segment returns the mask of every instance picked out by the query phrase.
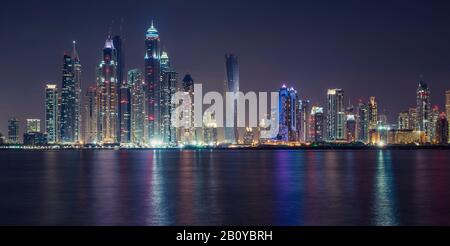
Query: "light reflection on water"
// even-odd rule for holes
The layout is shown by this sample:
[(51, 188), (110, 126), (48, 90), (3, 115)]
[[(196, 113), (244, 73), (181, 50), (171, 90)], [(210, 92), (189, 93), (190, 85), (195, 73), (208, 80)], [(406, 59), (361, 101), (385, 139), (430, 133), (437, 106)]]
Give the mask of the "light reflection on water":
[(434, 150), (403, 151), (399, 150), (353, 151), (304, 151), (282, 150), (253, 151), (201, 150), (150, 150), (140, 151), (0, 151), (0, 225), (384, 225), (450, 225), (450, 151)]

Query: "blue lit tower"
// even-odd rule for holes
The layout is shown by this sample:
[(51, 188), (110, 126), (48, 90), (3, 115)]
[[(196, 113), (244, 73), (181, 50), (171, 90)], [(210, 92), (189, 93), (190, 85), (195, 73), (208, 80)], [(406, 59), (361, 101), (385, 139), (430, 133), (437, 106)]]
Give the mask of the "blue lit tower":
[(160, 84), (161, 80), (160, 67), (160, 40), (158, 30), (154, 26), (152, 21), (151, 27), (147, 30), (145, 42), (145, 68), (144, 72), (146, 91), (148, 127), (147, 133), (149, 142), (154, 142), (159, 141), (159, 137), (160, 128), (159, 124), (160, 118)]
[(299, 121), (300, 109), (300, 101), (298, 97), (297, 91), (293, 88), (288, 88), (284, 84), (279, 91), (279, 129), (278, 140), (286, 142), (291, 141), (299, 141), (299, 129), (301, 122)]
[(77, 119), (76, 117), (77, 103), (76, 99), (77, 95), (77, 91), (75, 82), (74, 65), (74, 60), (70, 55), (66, 53), (63, 58), (63, 72), (61, 92), (60, 122), (60, 142), (69, 144), (76, 142), (76, 133), (77, 125), (76, 123)]
[(81, 86), (82, 81), (81, 78), (82, 68), (79, 56), (76, 47), (76, 41), (73, 41), (72, 57), (73, 63), (73, 77), (75, 89), (75, 105), (73, 105), (74, 109), (74, 116), (75, 120), (74, 125), (75, 123), (74, 130), (74, 142), (79, 143), (80, 143), (82, 139), (81, 134), (82, 115), (81, 112), (81, 95), (82, 91)]
[[(239, 74), (238, 57), (233, 54), (225, 54), (226, 64), (226, 77), (225, 88), (226, 92), (232, 92), (234, 96), (233, 97), (234, 104), (233, 111), (234, 119), (232, 127), (225, 127), (225, 142), (235, 144), (239, 138), (237, 124), (237, 107), (238, 103), (237, 92), (239, 92)], [(225, 102), (228, 103), (233, 103), (231, 102)]]

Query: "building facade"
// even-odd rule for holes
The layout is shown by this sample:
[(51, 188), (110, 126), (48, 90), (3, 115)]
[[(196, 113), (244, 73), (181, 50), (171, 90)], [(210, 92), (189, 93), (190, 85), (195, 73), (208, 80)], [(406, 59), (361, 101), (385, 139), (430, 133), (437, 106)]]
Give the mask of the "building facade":
[(344, 98), (344, 93), (342, 89), (329, 89), (327, 93), (327, 141), (342, 141), (346, 139), (345, 132), (345, 121)]
[(87, 90), (84, 97), (84, 114), (83, 121), (84, 125), (83, 130), (83, 144), (98, 144), (98, 131), (97, 127), (98, 123), (98, 107), (97, 86), (90, 86)]
[(416, 130), (423, 132), (424, 132), (427, 137), (428, 141), (431, 141), (431, 109), (430, 90), (428, 86), (424, 81), (420, 81), (417, 90), (417, 108), (417, 125)]
[(131, 97), (131, 143), (137, 146), (141, 146), (145, 144), (147, 139), (146, 130), (146, 106), (147, 104), (145, 98), (146, 92), (145, 94), (144, 79), (142, 73), (139, 69), (135, 69), (128, 71), (128, 83), (130, 87)]
[(233, 105), (232, 110), (233, 119), (226, 119), (227, 123), (232, 121), (232, 125), (226, 124), (224, 129), (225, 133), (225, 142), (227, 143), (234, 144), (238, 142), (239, 136), (237, 125), (237, 110), (238, 102), (239, 98), (237, 96), (237, 92), (239, 92), (239, 70), (238, 59), (236, 55), (232, 54), (226, 54), (225, 57), (226, 73), (225, 92), (230, 92), (234, 95), (229, 99), (233, 100), (231, 102), (226, 99), (226, 104)]
[(13, 118), (8, 121), (8, 143), (11, 144), (18, 144), (20, 143), (19, 132), (19, 126), (20, 122), (17, 118)]
[(59, 140), (58, 135), (58, 93), (57, 86), (53, 84), (47, 84), (45, 90), (45, 132), (47, 135), (47, 140), (49, 144), (56, 144)]

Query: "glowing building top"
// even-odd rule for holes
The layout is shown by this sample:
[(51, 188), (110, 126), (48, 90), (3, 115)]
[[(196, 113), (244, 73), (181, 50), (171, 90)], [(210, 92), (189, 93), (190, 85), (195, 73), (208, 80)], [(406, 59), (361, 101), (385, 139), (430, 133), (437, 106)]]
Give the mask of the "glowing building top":
[(147, 31), (146, 37), (149, 39), (153, 38), (157, 38), (159, 37), (159, 33), (157, 29), (154, 26), (153, 21), (152, 20), (151, 26)]

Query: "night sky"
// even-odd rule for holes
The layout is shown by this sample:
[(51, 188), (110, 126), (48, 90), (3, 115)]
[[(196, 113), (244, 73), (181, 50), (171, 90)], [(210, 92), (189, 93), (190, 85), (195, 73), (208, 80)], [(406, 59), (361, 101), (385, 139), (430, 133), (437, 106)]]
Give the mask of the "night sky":
[(233, 51), (239, 58), (241, 91), (277, 91), (282, 82), (296, 87), (302, 98), (311, 99), (313, 103), (324, 104), (327, 88), (337, 87), (345, 89), (346, 101), (351, 100), (354, 105), (360, 97), (365, 100), (372, 95), (377, 97), (381, 113), (386, 112), (391, 123), (395, 123), (397, 114), (415, 104), (415, 93), (420, 73), (430, 86), (432, 94), (432, 103), (443, 107), (445, 90), (450, 88), (450, 1), (317, 1), (302, 1), (198, 0), (120, 1), (116, 0), (76, 1), (6, 1), (0, 2), (0, 132), (7, 134), (7, 119), (17, 116), (23, 123), (26, 118), (40, 118), (44, 123), (44, 85), (50, 81), (61, 87), (62, 56), (65, 50), (71, 50), (72, 40), (76, 40), (83, 68), (83, 88), (95, 82), (94, 69), (99, 61), (106, 36), (111, 25), (115, 33), (119, 32), (120, 19), (124, 19), (123, 32), (126, 39), (126, 69), (143, 67), (145, 32), (153, 19), (173, 65), (183, 78), (184, 73), (191, 73), (195, 81), (203, 83), (206, 90), (222, 90), (225, 76), (224, 53)]

